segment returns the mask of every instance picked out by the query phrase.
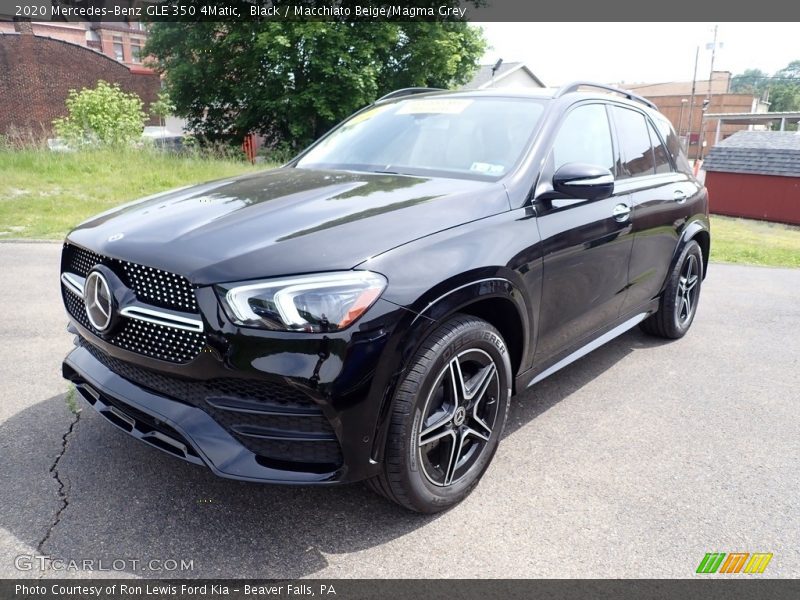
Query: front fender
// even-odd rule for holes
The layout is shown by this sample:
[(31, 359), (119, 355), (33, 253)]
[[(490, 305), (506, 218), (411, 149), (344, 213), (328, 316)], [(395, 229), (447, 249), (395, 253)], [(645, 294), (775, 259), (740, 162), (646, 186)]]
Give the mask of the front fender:
[[(521, 347), (519, 351), (521, 357), (528, 356), (528, 346), (531, 339), (529, 309), (526, 304), (524, 294), (509, 278), (498, 275), (476, 277), (474, 274), (462, 276), (426, 292), (411, 307), (394, 329), (395, 333), (389, 341), (382, 357), (382, 373), (376, 379), (373, 390), (379, 398), (380, 406), (373, 439), (372, 458), (374, 462), (382, 462), (391, 414), (391, 404), (396, 387), (403, 377), (413, 358), (426, 338), (443, 322), (452, 315), (461, 312), (470, 312), (471, 307), (479, 306), (482, 301), (501, 298), (514, 311), (519, 322)], [(472, 278), (464, 283), (465, 278)]]

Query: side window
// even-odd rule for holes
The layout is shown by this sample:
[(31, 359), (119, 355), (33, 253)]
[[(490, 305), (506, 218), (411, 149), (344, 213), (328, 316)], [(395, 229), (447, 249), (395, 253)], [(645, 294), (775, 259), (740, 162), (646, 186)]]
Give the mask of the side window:
[(556, 137), (553, 148), (553, 162), (555, 170), (568, 163), (584, 163), (599, 166), (614, 171), (614, 162), (612, 144), (608, 119), (604, 104), (589, 104), (577, 107), (567, 114)]
[(617, 107), (613, 107), (615, 121), (622, 157), (622, 171), (617, 175), (619, 179), (644, 175), (655, 174), (654, 152), (650, 142), (645, 116), (637, 111)]
[(687, 173), (691, 171), (691, 167), (688, 162), (686, 155), (683, 150), (681, 143), (670, 123), (666, 118), (660, 116), (655, 119), (656, 126), (661, 135), (661, 139), (665, 139), (668, 151), (674, 163), (679, 171)]
[(669, 173), (672, 169), (667, 149), (661, 141), (652, 124), (648, 120), (648, 129), (652, 145), (654, 150), (655, 168), (655, 173)]

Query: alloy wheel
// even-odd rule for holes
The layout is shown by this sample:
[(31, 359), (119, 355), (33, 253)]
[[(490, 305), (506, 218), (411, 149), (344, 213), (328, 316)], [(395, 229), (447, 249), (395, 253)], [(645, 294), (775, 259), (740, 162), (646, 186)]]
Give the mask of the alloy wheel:
[(699, 265), (697, 258), (694, 254), (689, 254), (685, 262), (680, 275), (678, 285), (676, 307), (676, 314), (677, 322), (682, 326), (690, 321), (696, 307), (699, 276)]
[(473, 348), (460, 353), (446, 364), (439, 374), (426, 401), (417, 440), (421, 467), (427, 480), (438, 486), (450, 486), (464, 479), (478, 462), (490, 439), (498, 417), (500, 381), (496, 364), (490, 355), (482, 350)]

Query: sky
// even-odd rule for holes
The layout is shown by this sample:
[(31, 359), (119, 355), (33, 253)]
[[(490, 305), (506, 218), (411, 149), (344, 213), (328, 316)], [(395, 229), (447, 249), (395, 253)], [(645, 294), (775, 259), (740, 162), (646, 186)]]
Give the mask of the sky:
[[(506, 62), (523, 61), (546, 86), (555, 86), (579, 79), (608, 83), (653, 83), (667, 81), (691, 81), (693, 74), (696, 49), (699, 45), (698, 79), (708, 79), (712, 51), (705, 49), (713, 40), (714, 23), (474, 23), (483, 28), (489, 47), (482, 60), (482, 64), (494, 64), (500, 57)], [(800, 58), (800, 29), (796, 23), (718, 23), (718, 48), (713, 69), (739, 73), (748, 68), (758, 68), (771, 74)]]

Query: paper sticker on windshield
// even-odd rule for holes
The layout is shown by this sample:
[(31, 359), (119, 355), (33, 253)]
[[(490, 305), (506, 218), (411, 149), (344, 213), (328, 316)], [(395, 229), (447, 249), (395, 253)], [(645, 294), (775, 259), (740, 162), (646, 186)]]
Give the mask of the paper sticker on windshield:
[(504, 165), (499, 165), (495, 164), (480, 162), (473, 162), (469, 170), (481, 173), (491, 175), (498, 175), (503, 173), (505, 169)]
[(473, 101), (468, 99), (455, 99), (434, 98), (430, 99), (425, 99), (406, 101), (395, 114), (459, 114), (470, 105)]
[(382, 106), (378, 106), (371, 109), (365, 111), (357, 115), (352, 118), (347, 122), (347, 126), (351, 126), (360, 123), (369, 119), (384, 111), (390, 105), (384, 105)]

